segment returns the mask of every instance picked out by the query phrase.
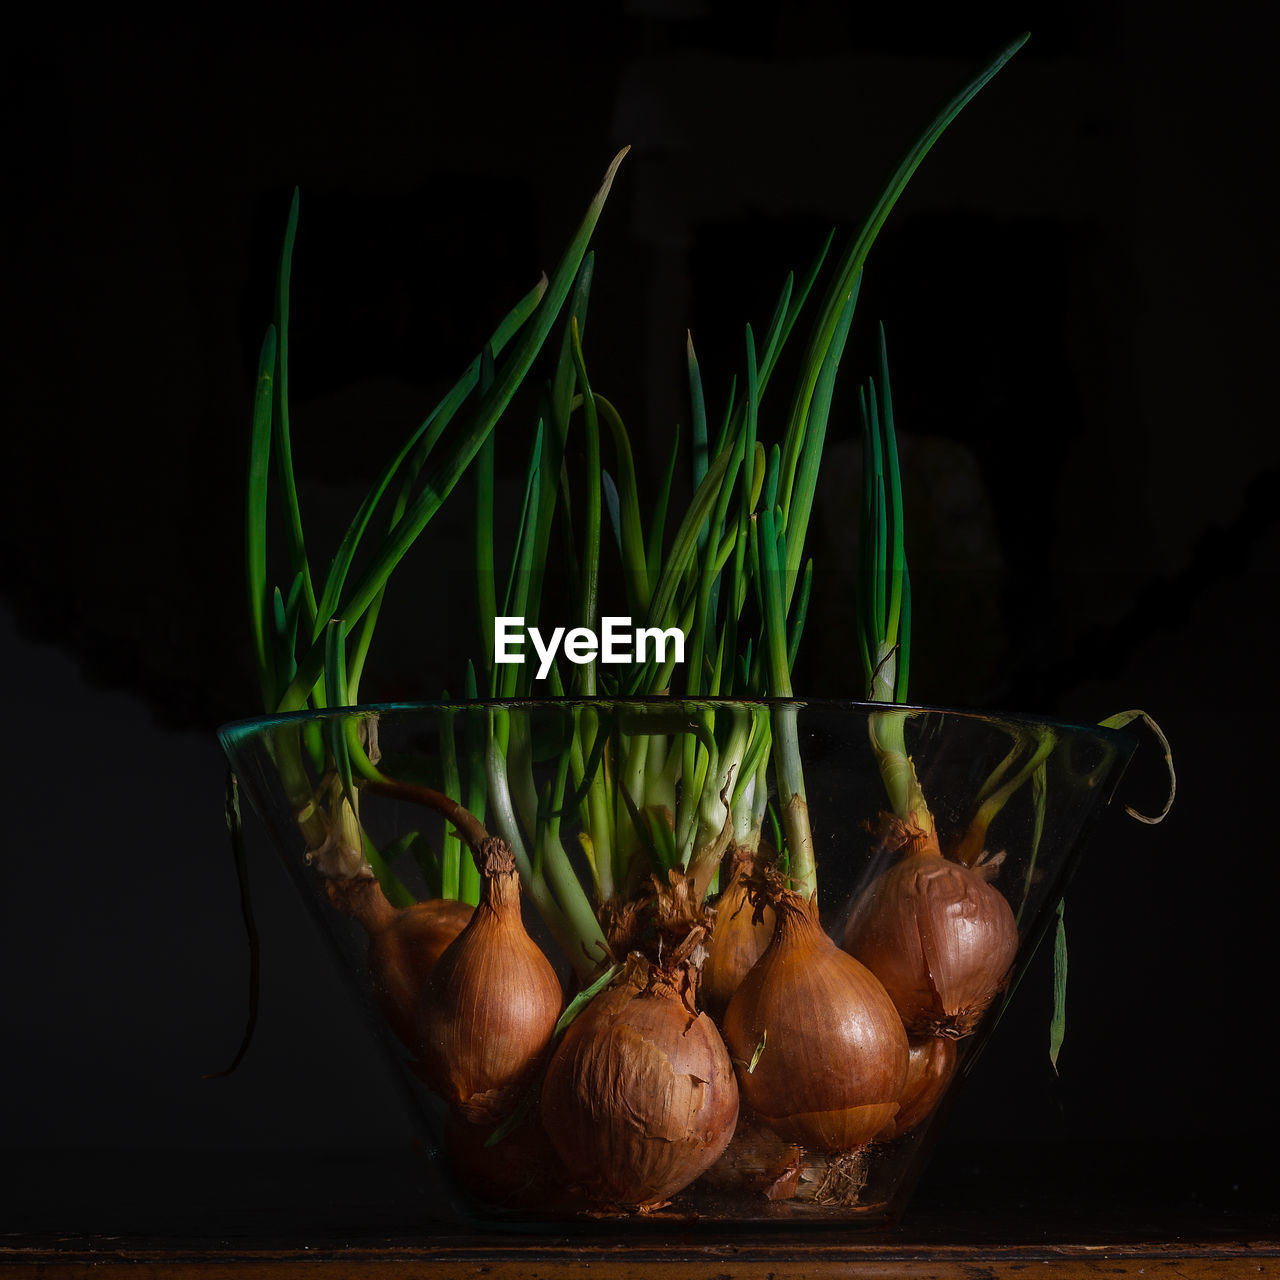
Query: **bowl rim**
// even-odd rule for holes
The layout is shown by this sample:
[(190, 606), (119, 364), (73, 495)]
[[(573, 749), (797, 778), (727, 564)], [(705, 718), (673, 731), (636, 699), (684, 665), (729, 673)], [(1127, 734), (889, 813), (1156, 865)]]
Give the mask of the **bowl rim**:
[(1092, 735), (1132, 754), (1139, 740), (1130, 730), (1110, 728), (1100, 724), (1083, 724), (1056, 716), (938, 704), (868, 702), (851, 699), (803, 697), (755, 697), (618, 696), (600, 695), (502, 699), (463, 699), (373, 702), (334, 707), (263, 714), (227, 721), (215, 730), (223, 747), (286, 725), (390, 714), (438, 713), (483, 710), (524, 710), (552, 706), (646, 706), (672, 708), (687, 706), (715, 708), (750, 707), (763, 709), (806, 708), (867, 714), (899, 711), (911, 715), (934, 714), (980, 721), (1047, 727), (1071, 734)]

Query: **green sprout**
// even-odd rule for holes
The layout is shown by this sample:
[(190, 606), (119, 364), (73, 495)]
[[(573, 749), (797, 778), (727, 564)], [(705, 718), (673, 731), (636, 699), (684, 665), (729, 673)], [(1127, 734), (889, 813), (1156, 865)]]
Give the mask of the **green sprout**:
[[(479, 880), (456, 832), (447, 830), (437, 852), (417, 832), (377, 850), (359, 822), (361, 791), (412, 796), (501, 836), (513, 854), (524, 890), (585, 984), (615, 960), (617, 908), (687, 884), (695, 907), (716, 890), (727, 851), (759, 849), (766, 822), (790, 887), (812, 898), (817, 876), (792, 676), (807, 617), (814, 565), (806, 552), (809, 522), (842, 359), (868, 253), (911, 176), (952, 120), (1022, 45), (1018, 38), (942, 109), (897, 167), (861, 228), (838, 256), (830, 236), (803, 277), (787, 276), (767, 326), (745, 329), (741, 376), (714, 417), (691, 338), (687, 350), (690, 420), (674, 430), (668, 464), (655, 495), (642, 495), (630, 435), (620, 409), (596, 388), (589, 373), (587, 320), (596, 267), (588, 245), (622, 157), (617, 156), (555, 271), (513, 306), (446, 396), (405, 440), (360, 505), (323, 574), (314, 571), (295, 485), (288, 400), (288, 298), (298, 206), (291, 208), (279, 273), (276, 321), (263, 344), (249, 468), (246, 548), (251, 630), (263, 702), (270, 712), (355, 706), (388, 580), (460, 483), (471, 505), (478, 655), (460, 675), (466, 699), (441, 708), (439, 779), (398, 778), (378, 750), (376, 714), (299, 725), (277, 761), (313, 861), (326, 876), (373, 872), (393, 906), (413, 900), (392, 863), (411, 857), (439, 895), (475, 902)], [(864, 405), (871, 451), (864, 545), (878, 558), (863, 577), (862, 652), (874, 701), (901, 701), (907, 686), (910, 606), (887, 364), (882, 341), (880, 392), (872, 383)], [(500, 619), (523, 618), (528, 634), (602, 633), (602, 581), (619, 579), (640, 638), (630, 663), (566, 662), (562, 651), (519, 663), (497, 662)], [(875, 716), (877, 747), (895, 808), (926, 814), (902, 739), (903, 712)], [(498, 545), (496, 483), (499, 452), (518, 448), (525, 464), (511, 546)], [(268, 576), (268, 509), (275, 501), (283, 512), (286, 572), (279, 587)], [(779, 363), (803, 318), (810, 325), (790, 391), (777, 389)], [(512, 398), (523, 384), (539, 392), (527, 435), (513, 421)], [(691, 450), (691, 494), (681, 510), (674, 499), (682, 442)], [(525, 704), (550, 697), (559, 701), (549, 719)], [(566, 817), (579, 832), (574, 842), (561, 838)]]

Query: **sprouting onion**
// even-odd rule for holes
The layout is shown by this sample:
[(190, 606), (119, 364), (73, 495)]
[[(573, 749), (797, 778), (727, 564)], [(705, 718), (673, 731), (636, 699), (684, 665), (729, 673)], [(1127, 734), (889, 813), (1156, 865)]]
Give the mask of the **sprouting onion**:
[[(1007, 983), (1019, 946), (1018, 920), (1005, 897), (993, 883), (1004, 856), (987, 848), (988, 829), (1011, 798), (1030, 783), (1033, 819), (1024, 890), (1035, 874), (1048, 786), (1047, 763), (1058, 741), (1053, 727), (1011, 728), (1012, 746), (977, 790), (967, 823), (943, 849), (934, 818), (907, 745), (906, 728), (913, 712), (901, 706), (869, 716), (871, 744), (891, 807), (878, 824), (882, 845), (896, 860), (856, 901), (844, 934), (844, 947), (881, 978), (913, 1037), (961, 1037), (971, 1032)], [(880, 332), (880, 378), (866, 384), (861, 399), (864, 435), (864, 498), (860, 531), (863, 562), (859, 585), (859, 645), (870, 702), (906, 704), (911, 640), (911, 592), (905, 545), (902, 486), (883, 326)], [(1059, 903), (1055, 951), (1054, 1010), (1050, 1034), (1050, 1057), (1056, 1063), (1064, 1032), (1066, 950), (1063, 912)], [(1168, 744), (1150, 718), (1135, 710), (1101, 722), (1116, 729), (1141, 716), (1159, 737), (1169, 762)], [(1175, 784), (1170, 760), (1170, 804)]]
[[(918, 164), (963, 107), (1023, 44), (1020, 37), (944, 107), (895, 171), (865, 223), (839, 256), (828, 240), (803, 278), (789, 277), (763, 330), (745, 329), (742, 375), (713, 417), (691, 336), (686, 350), (691, 410), (656, 496), (642, 495), (624, 413), (592, 383), (586, 317), (597, 270), (588, 244), (622, 156), (617, 157), (557, 268), (510, 311), (452, 389), (401, 446), (358, 509), (323, 575), (313, 573), (293, 473), (287, 382), (288, 290), (298, 203), (289, 213), (276, 318), (263, 347), (250, 462), (247, 534), (250, 616), (262, 698), (270, 711), (354, 706), (389, 578), (462, 479), (472, 510), (478, 651), (460, 678), (467, 700), (441, 709), (439, 778), (405, 778), (379, 753), (377, 714), (299, 721), (276, 758), (312, 863), (341, 907), (385, 929), (415, 905), (397, 862), (412, 856), (437, 896), (481, 903), (453, 942), (398, 1003), (401, 1036), (418, 1054), (425, 1076), (463, 1119), (491, 1125), (499, 1146), (543, 1079), (554, 1083), (553, 1144), (565, 1159), (597, 1162), (569, 1173), (610, 1201), (648, 1209), (706, 1168), (728, 1141), (737, 1114), (734, 1074), (765, 1066), (748, 1092), (760, 1117), (846, 1156), (892, 1121), (907, 1068), (907, 1045), (880, 981), (821, 933), (818, 878), (792, 675), (806, 619), (813, 567), (804, 550), (833, 398), (869, 249)], [(882, 339), (880, 385), (866, 393), (869, 451), (862, 645), (871, 699), (892, 704), (906, 697), (910, 613), (897, 459)], [(769, 1028), (770, 1010), (792, 1007), (788, 938), (823, 939), (827, 963), (864, 1031), (855, 1049), (809, 1035), (801, 1057), (820, 1075), (827, 1053), (855, 1053), (858, 1084), (831, 1102), (840, 1122), (806, 1123), (800, 1098), (761, 1100), (761, 1080), (783, 1089), (792, 1074), (781, 1057), (794, 1022)], [(612, 979), (553, 1032), (555, 990), (541, 967), (519, 1052), (490, 1062), (489, 1047), (459, 1023), (524, 980), (487, 981), (482, 940), (502, 924), (514, 974), (529, 958), (514, 889), (516, 879), (583, 990)], [(754, 968), (749, 1012), (728, 989), (721, 998), (742, 1038), (733, 1067), (698, 991), (705, 944), (715, 944), (715, 904), (735, 869), (778, 908), (767, 983)], [(941, 861), (936, 832), (905, 746), (906, 711), (887, 710), (872, 717), (873, 743), (896, 818)], [(450, 823), (437, 853), (419, 831), (378, 849), (361, 823), (362, 799), (421, 800)], [(636, 1095), (663, 1076), (643, 1063), (668, 1058), (696, 1022), (716, 1089), (690, 1075), (676, 1109)], [(638, 631), (630, 662), (565, 652), (579, 634), (605, 634), (605, 582), (619, 580)], [(512, 453), (526, 462), (509, 546), (498, 535), (497, 460)], [(266, 529), (273, 477), (287, 532), (285, 587), (269, 586)], [(566, 647), (500, 663), (497, 642), (511, 618)], [(790, 394), (774, 393), (780, 358), (813, 295), (818, 299)], [(620, 1171), (610, 1164), (690, 1137), (690, 1158)], [(514, 392), (538, 378), (536, 418), (512, 425)], [(692, 460), (688, 500), (680, 507), (674, 479), (686, 439)], [(996, 779), (974, 824), (989, 823), (1010, 785)], [(1009, 783), (1040, 775), (1034, 758), (1020, 762)], [(486, 1025), (506, 1026), (497, 1009), (485, 1009)], [(528, 701), (558, 699), (535, 715)]]
[[(289, 286), (298, 210), (296, 194), (290, 210), (280, 268), (276, 320), (263, 340), (251, 441), (246, 513), (247, 578), (252, 636), (263, 700), (269, 712), (353, 705), (388, 578), (464, 474), (535, 361), (567, 297), (623, 155), (618, 154), (555, 272), (522, 298), (497, 327), (483, 351), (397, 452), (355, 513), (317, 591), (307, 552), (292, 460), (288, 391)], [(376, 777), (376, 747), (349, 724), (330, 742), (319, 741), (310, 729), (301, 730), (292, 750), (281, 750), (278, 764), (310, 853), (325, 875), (350, 876), (367, 873), (371, 861), (358, 821), (352, 770)], [(273, 473), (287, 531), (288, 590), (269, 585), (267, 533)], [(359, 573), (353, 573), (361, 545), (380, 512), (383, 530)], [(404, 894), (388, 870), (377, 878), (398, 897)], [(311, 781), (313, 771), (326, 779), (327, 804)]]
[[(936, 824), (907, 747), (905, 732), (909, 710), (879, 711), (868, 718), (871, 743), (892, 809), (881, 818), (881, 839), (896, 860), (857, 898), (844, 935), (844, 947), (883, 982), (910, 1035), (959, 1037), (969, 1033), (1005, 985), (1019, 946), (1016, 920), (1005, 897), (965, 861), (942, 856)], [(859, 597), (860, 647), (871, 702), (905, 703), (910, 659), (910, 583), (905, 546), (902, 491), (884, 327), (880, 328), (880, 381), (869, 380), (861, 399), (864, 435), (864, 504), (861, 523), (863, 566)], [(1008, 794), (991, 783), (991, 791), (1001, 804)], [(974, 824), (984, 832), (989, 813), (982, 809), (983, 820)], [(1026, 770), (1013, 780), (1019, 782), (1034, 770)]]

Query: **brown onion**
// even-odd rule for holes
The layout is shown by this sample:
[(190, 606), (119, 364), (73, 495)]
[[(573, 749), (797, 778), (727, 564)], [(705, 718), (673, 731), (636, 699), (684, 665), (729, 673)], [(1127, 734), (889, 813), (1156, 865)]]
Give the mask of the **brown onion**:
[(715, 926), (707, 947), (707, 956), (703, 965), (700, 989), (703, 1006), (718, 1020), (722, 1018), (730, 1000), (742, 980), (763, 954), (773, 936), (775, 919), (772, 907), (764, 905), (757, 921), (755, 908), (748, 898), (745, 865), (741, 860), (735, 867), (728, 884), (715, 905)]
[(738, 988), (724, 1016), (724, 1037), (734, 1060), (743, 1096), (760, 1118), (785, 1140), (828, 1151), (847, 1152), (871, 1140), (894, 1116), (907, 1071), (908, 1047), (900, 1018), (880, 983), (866, 968), (836, 946), (819, 925), (807, 900), (785, 890), (776, 898), (777, 926), (769, 947)]
[(426, 982), (439, 958), (470, 921), (474, 909), (468, 904), (448, 899), (434, 899), (417, 903), (400, 912), (387, 928), (371, 936), (368, 957), (370, 976), (376, 1000), (384, 1016), (402, 1042), (413, 1049), (417, 1038), (417, 1010)]
[(719, 1158), (732, 1136), (738, 1115), (738, 1090), (727, 1051), (711, 1018), (689, 1008), (681, 987), (638, 954), (631, 955), (622, 981), (598, 994), (570, 1026), (548, 1065), (541, 1093), (543, 1124), (565, 1163), (598, 1202), (643, 1210), (659, 1207), (695, 1179)]
[(1005, 897), (977, 871), (931, 851), (910, 852), (874, 882), (856, 903), (842, 942), (846, 950), (873, 971), (890, 994), (910, 1034), (960, 1037), (971, 1032), (997, 993), (1005, 986), (1019, 945), (1016, 921)]
[(329, 897), (339, 909), (359, 920), (368, 934), (369, 948), (367, 957), (371, 987), (378, 1007), (396, 1035), (408, 1047), (415, 1048), (417, 1038), (417, 1009), (427, 978), (442, 953), (469, 921), (474, 909), (468, 904), (449, 899), (429, 899), (402, 909), (391, 906), (376, 879), (370, 875), (328, 883)]
[(561, 1008), (561, 987), (550, 962), (526, 932), (521, 918), (519, 881), (511, 851), (501, 840), (488, 838), (480, 842), (476, 851), (482, 879), (481, 900), (468, 925), (441, 955), (426, 984), (418, 1011), (416, 1041), (425, 1081), (467, 1119), (478, 1124), (497, 1120), (509, 1111), (549, 1043)]
[(928, 1117), (944, 1094), (953, 1074), (956, 1061), (955, 1040), (949, 1037), (927, 1037), (911, 1040), (907, 1077), (900, 1096), (898, 1112), (877, 1136), (879, 1141), (889, 1141), (910, 1131)]

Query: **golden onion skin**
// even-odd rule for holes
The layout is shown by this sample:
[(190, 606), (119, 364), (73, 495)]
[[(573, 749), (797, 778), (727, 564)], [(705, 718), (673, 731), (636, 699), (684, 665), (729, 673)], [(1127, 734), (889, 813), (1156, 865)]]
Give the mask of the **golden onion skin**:
[(843, 948), (874, 972), (889, 993), (911, 1035), (969, 1035), (998, 992), (1006, 985), (1019, 945), (1016, 921), (1006, 898), (977, 871), (932, 852), (916, 852), (900, 860), (869, 887), (855, 905), (844, 936)]
[(823, 1151), (847, 1152), (872, 1140), (894, 1116), (907, 1073), (908, 1043), (900, 1018), (881, 984), (865, 967), (837, 947), (817, 923), (808, 904), (796, 894), (783, 893), (775, 904), (778, 918), (773, 941), (736, 991), (724, 1016), (724, 1036), (735, 1063), (744, 1100), (769, 1127), (786, 1140)]
[(900, 1096), (898, 1112), (877, 1136), (878, 1141), (890, 1141), (913, 1130), (931, 1114), (945, 1092), (953, 1076), (956, 1062), (955, 1039), (935, 1036), (910, 1040), (907, 1078)]
[(474, 909), (468, 904), (448, 899), (432, 899), (417, 903), (399, 912), (385, 927), (370, 935), (368, 961), (371, 984), (379, 1008), (396, 1035), (410, 1048), (414, 1048), (418, 1035), (417, 1010), (425, 985), (436, 962), (471, 919)]
[(775, 916), (772, 907), (764, 906), (759, 922), (755, 921), (755, 909), (749, 899), (743, 872), (739, 867), (716, 904), (715, 928), (708, 943), (699, 990), (702, 1004), (717, 1020), (721, 1019), (737, 987), (767, 948), (774, 932)]
[(474, 1123), (491, 1123), (509, 1112), (550, 1041), (562, 1005), (561, 985), (549, 961), (525, 930), (521, 917), (519, 880), (510, 851), (500, 840), (487, 840), (481, 847), (482, 898), (465, 929), (451, 942), (433, 968), (419, 1004), (416, 1041), (423, 1079), (465, 1118)]
[(472, 906), (450, 899), (429, 899), (404, 908), (393, 907), (372, 872), (353, 877), (328, 880), (325, 888), (331, 903), (341, 912), (358, 920), (368, 935), (367, 961), (371, 988), (380, 1011), (399, 1039), (410, 1049), (417, 1047), (417, 1010), (427, 978), (441, 954), (472, 918)]
[(732, 1064), (716, 1026), (706, 1014), (690, 1011), (677, 988), (638, 955), (631, 956), (624, 980), (597, 995), (569, 1028), (550, 1061), (542, 1086), (541, 1105), (544, 1126), (563, 1161), (598, 1203), (643, 1210), (659, 1207), (715, 1163), (731, 1139), (738, 1117), (739, 1097)]

